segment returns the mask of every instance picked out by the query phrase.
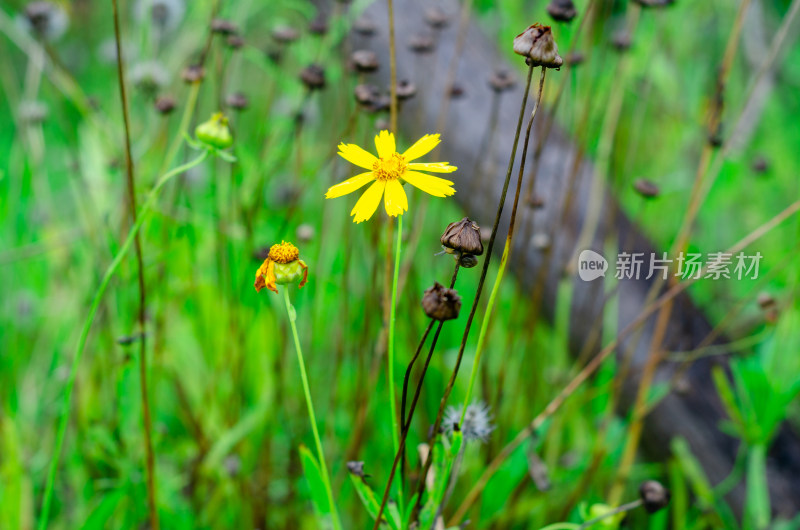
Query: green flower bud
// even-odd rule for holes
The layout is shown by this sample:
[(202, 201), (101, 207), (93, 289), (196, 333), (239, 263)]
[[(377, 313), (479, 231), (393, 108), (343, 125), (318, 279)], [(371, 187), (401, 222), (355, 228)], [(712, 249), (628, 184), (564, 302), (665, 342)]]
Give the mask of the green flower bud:
[(285, 264), (275, 262), (274, 266), (275, 280), (276, 284), (285, 284), (296, 283), (304, 277), (306, 267), (302, 260), (296, 260)]
[(219, 149), (224, 149), (233, 145), (233, 138), (229, 128), (227, 118), (221, 113), (216, 113), (207, 121), (197, 126), (195, 130), (195, 134), (198, 140), (209, 146)]

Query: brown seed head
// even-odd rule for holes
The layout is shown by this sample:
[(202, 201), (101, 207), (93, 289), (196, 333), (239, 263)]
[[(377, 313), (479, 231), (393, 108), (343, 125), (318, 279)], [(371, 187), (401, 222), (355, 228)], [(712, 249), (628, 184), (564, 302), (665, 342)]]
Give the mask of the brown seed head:
[(582, 52), (578, 51), (574, 51), (569, 53), (566, 58), (567, 63), (571, 66), (577, 66), (581, 64), (585, 61), (585, 56)]
[(514, 76), (507, 69), (501, 69), (493, 72), (488, 81), (490, 87), (494, 92), (500, 93), (512, 89), (516, 82)]
[(324, 15), (320, 13), (309, 23), (309, 33), (320, 36), (327, 34), (329, 28), (328, 20)]
[(436, 281), (433, 286), (425, 291), (422, 301), (423, 308), (427, 316), (435, 320), (442, 321), (451, 320), (457, 318), (461, 307), (461, 301), (460, 297), (456, 291), (452, 289), (446, 288)]
[(649, 513), (657, 512), (668, 505), (670, 500), (671, 495), (669, 490), (665, 488), (662, 484), (654, 480), (649, 480), (644, 482), (640, 486), (639, 491), (645, 510)]
[(459, 221), (451, 223), (448, 225), (440, 239), (441, 244), (446, 248), (458, 252), (466, 254), (479, 255), (483, 253), (483, 245), (481, 239), (480, 227), (466, 216)]
[(299, 34), (297, 30), (288, 26), (278, 26), (273, 29), (271, 34), (273, 39), (277, 42), (281, 44), (287, 44), (291, 43), (295, 41), (299, 38)]
[(425, 22), (431, 27), (435, 29), (441, 29), (445, 27), (449, 24), (449, 16), (440, 8), (435, 6), (425, 10)]
[(361, 73), (368, 73), (375, 72), (379, 67), (379, 62), (377, 54), (370, 50), (357, 50), (351, 54), (351, 61), (356, 70)]
[(308, 89), (315, 90), (324, 88), (326, 83), (324, 70), (322, 66), (317, 64), (311, 64), (302, 70), (300, 76), (301, 81), (305, 84)]
[(435, 42), (432, 36), (427, 34), (419, 33), (411, 36), (409, 43), (409, 47), (411, 51), (417, 54), (424, 54), (431, 53), (435, 47)]
[(615, 32), (612, 37), (612, 44), (615, 50), (620, 52), (624, 52), (630, 49), (632, 45), (632, 39), (629, 32), (623, 29)]
[(577, 11), (572, 0), (552, 0), (547, 7), (547, 12), (555, 21), (562, 22), (569, 22), (577, 16)]
[(238, 26), (233, 22), (229, 20), (220, 18), (216, 18), (211, 21), (210, 27), (212, 32), (223, 35), (230, 35), (238, 33)]
[(648, 199), (657, 197), (660, 193), (660, 189), (656, 184), (651, 181), (644, 179), (637, 179), (633, 184), (634, 190), (643, 197)]
[(353, 30), (360, 35), (367, 37), (373, 36), (377, 31), (377, 27), (374, 21), (370, 18), (366, 16), (362, 16), (354, 22), (353, 26)]
[(402, 101), (410, 99), (416, 95), (417, 89), (415, 85), (409, 81), (405, 80), (401, 80), (397, 82), (396, 92), (397, 98)]
[(557, 46), (553, 38), (550, 26), (547, 26), (537, 23), (530, 26), (515, 38), (513, 45), (514, 52), (527, 58), (533, 66), (541, 66), (547, 68), (558, 68), (563, 64), (563, 60), (558, 53)]
[(165, 115), (170, 114), (174, 109), (176, 105), (175, 99), (172, 97), (167, 95), (163, 95), (158, 97), (155, 101), (154, 105), (156, 109), (160, 114)]
[(240, 92), (235, 92), (227, 96), (226, 101), (226, 105), (236, 110), (245, 110), (249, 105), (249, 101), (247, 97), (244, 93)]
[(235, 35), (228, 35), (226, 39), (226, 45), (230, 48), (236, 50), (240, 49), (244, 46), (245, 42), (243, 37), (233, 34)]
[(188, 65), (182, 72), (181, 76), (184, 81), (189, 84), (199, 83), (203, 80), (205, 75), (205, 71), (203, 67), (199, 65)]
[(376, 104), (380, 97), (380, 91), (375, 85), (360, 84), (355, 87), (354, 92), (355, 98), (358, 103), (366, 107), (371, 107)]

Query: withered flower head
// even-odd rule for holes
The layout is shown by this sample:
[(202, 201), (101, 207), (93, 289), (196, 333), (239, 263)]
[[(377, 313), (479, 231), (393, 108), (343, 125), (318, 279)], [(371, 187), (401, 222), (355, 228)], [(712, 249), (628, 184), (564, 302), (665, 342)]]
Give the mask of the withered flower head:
[(640, 486), (639, 491), (645, 510), (649, 513), (657, 512), (668, 505), (670, 500), (671, 495), (669, 490), (665, 488), (662, 484), (654, 480), (649, 480), (644, 482)]
[(325, 35), (328, 31), (329, 27), (327, 18), (323, 14), (319, 13), (309, 24), (309, 33), (316, 35), (321, 36)]
[(568, 54), (566, 58), (567, 63), (571, 66), (577, 66), (581, 64), (585, 61), (585, 57), (583, 53), (579, 51), (573, 51)]
[(245, 43), (244, 38), (237, 34), (227, 35), (226, 41), (226, 45), (233, 50), (237, 50), (242, 48)]
[(624, 29), (615, 32), (612, 36), (612, 44), (615, 49), (620, 52), (624, 52), (630, 49), (632, 45), (632, 40), (630, 35), (628, 31)]
[(273, 39), (277, 42), (283, 44), (287, 44), (291, 43), (295, 41), (299, 38), (299, 34), (297, 30), (288, 26), (278, 26), (273, 29), (271, 34)]
[(645, 198), (654, 198), (658, 196), (660, 192), (659, 186), (651, 181), (644, 179), (637, 179), (633, 184), (634, 190), (640, 195)]
[(189, 84), (198, 83), (202, 82), (205, 76), (205, 72), (204, 68), (200, 65), (188, 65), (182, 72), (181, 76), (184, 81)]
[(362, 16), (353, 23), (353, 30), (357, 33), (363, 36), (369, 37), (374, 35), (377, 31), (377, 27), (374, 21), (370, 18), (366, 16)]
[(445, 12), (440, 8), (435, 6), (430, 8), (425, 11), (425, 20), (428, 25), (435, 29), (441, 29), (447, 26), (449, 22), (449, 18)]
[(670, 5), (674, 3), (674, 0), (632, 0), (637, 3), (643, 7), (665, 7)]
[(396, 90), (396, 94), (399, 101), (408, 100), (416, 95), (417, 89), (415, 85), (409, 81), (405, 80), (401, 80), (397, 82)]
[(490, 87), (494, 92), (500, 93), (512, 89), (516, 82), (514, 77), (507, 69), (500, 69), (493, 72), (488, 81)]
[(254, 287), (258, 293), (265, 287), (277, 293), (276, 284), (285, 284), (294, 283), (300, 280), (299, 287), (303, 287), (307, 281), (308, 273), (308, 268), (304, 261), (299, 258), (299, 250), (292, 244), (284, 241), (279, 244), (275, 244), (270, 249), (267, 257), (259, 268), (256, 273)]
[(233, 22), (226, 19), (216, 18), (211, 21), (210, 27), (212, 32), (215, 33), (225, 35), (229, 35), (238, 33), (238, 26)]
[(466, 95), (466, 91), (463, 85), (456, 81), (450, 88), (450, 97), (453, 99), (457, 99), (461, 98)]
[(412, 52), (419, 54), (426, 54), (432, 52), (435, 47), (435, 42), (432, 36), (422, 33), (418, 33), (411, 36), (409, 42), (409, 47)]
[(539, 23), (530, 26), (515, 38), (513, 45), (514, 52), (529, 59), (532, 66), (541, 66), (547, 68), (558, 68), (563, 64), (563, 60), (558, 53), (557, 46), (553, 38), (550, 26), (545, 26)]
[(317, 64), (312, 64), (301, 70), (300, 79), (309, 90), (315, 90), (324, 88), (326, 83), (325, 74), (323, 67)]
[(249, 101), (247, 97), (244, 93), (240, 92), (235, 92), (227, 96), (226, 101), (227, 106), (236, 110), (242, 110), (246, 109), (249, 105)]
[(441, 244), (449, 251), (457, 252), (474, 255), (481, 255), (483, 252), (483, 245), (481, 240), (480, 227), (466, 216), (459, 221), (451, 223), (448, 225), (440, 239)]
[(435, 320), (442, 321), (451, 320), (457, 318), (461, 307), (461, 301), (460, 297), (456, 291), (452, 289), (446, 288), (436, 281), (433, 286), (425, 291), (422, 301), (423, 308), (427, 316)]
[(572, 0), (552, 0), (547, 7), (547, 12), (555, 21), (562, 22), (569, 22), (577, 16), (577, 11)]
[(156, 109), (160, 114), (165, 115), (169, 114), (175, 109), (176, 103), (173, 97), (167, 95), (163, 95), (158, 97), (155, 101), (154, 105)]
[(769, 170), (770, 166), (769, 161), (762, 154), (752, 161), (751, 165), (751, 169), (755, 172), (759, 174), (765, 173)]
[(355, 98), (358, 103), (366, 107), (373, 107), (380, 97), (380, 91), (375, 85), (360, 84), (355, 87), (354, 92)]
[(379, 62), (377, 54), (370, 50), (357, 50), (351, 54), (351, 61), (356, 70), (361, 73), (368, 73), (375, 72), (379, 67)]

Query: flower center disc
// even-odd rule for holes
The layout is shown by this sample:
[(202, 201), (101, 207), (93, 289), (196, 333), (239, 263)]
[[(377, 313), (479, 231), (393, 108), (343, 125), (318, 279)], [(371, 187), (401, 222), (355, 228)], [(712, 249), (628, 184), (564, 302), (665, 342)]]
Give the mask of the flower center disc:
[(376, 180), (383, 181), (396, 180), (403, 174), (406, 168), (406, 163), (402, 156), (398, 153), (394, 153), (388, 158), (379, 158), (373, 165), (373, 170)]
[(280, 244), (276, 244), (271, 247), (268, 255), (269, 259), (277, 263), (284, 264), (289, 263), (299, 258), (299, 251), (292, 243), (283, 242)]

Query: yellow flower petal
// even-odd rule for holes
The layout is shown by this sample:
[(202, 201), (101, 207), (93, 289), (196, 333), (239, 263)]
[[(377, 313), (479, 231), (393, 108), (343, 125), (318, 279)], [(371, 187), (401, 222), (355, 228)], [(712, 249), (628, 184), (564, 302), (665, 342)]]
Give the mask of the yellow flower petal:
[(412, 163), (408, 164), (408, 169), (414, 170), (418, 170), (429, 171), (439, 173), (450, 173), (455, 171), (459, 168), (449, 165), (449, 162), (436, 162), (434, 163)]
[(387, 180), (384, 198), (385, 208), (388, 215), (395, 217), (408, 210), (408, 206), (407, 197), (402, 185), (398, 180), (392, 180), (388, 182)]
[(395, 136), (390, 132), (383, 129), (375, 138), (375, 143), (378, 154), (378, 157), (385, 159), (390, 158), (392, 154), (396, 152)]
[(453, 182), (447, 180), (422, 173), (411, 171), (406, 171), (402, 178), (407, 182), (425, 192), (433, 196), (442, 197), (453, 195), (456, 191), (452, 188)]
[(339, 197), (354, 192), (374, 179), (374, 176), (372, 172), (366, 172), (353, 177), (330, 187), (326, 193), (325, 197), (329, 199)]
[(385, 188), (386, 181), (376, 181), (364, 192), (351, 212), (351, 216), (354, 216), (354, 223), (360, 223), (369, 219), (375, 212), (379, 204)]
[(371, 170), (377, 159), (374, 155), (366, 151), (362, 148), (354, 144), (349, 144), (339, 143), (339, 155), (346, 160), (362, 168)]
[(423, 156), (433, 150), (440, 142), (440, 134), (434, 134), (432, 135), (426, 135), (421, 138), (413, 145), (408, 149), (402, 155), (406, 161), (414, 160)]

